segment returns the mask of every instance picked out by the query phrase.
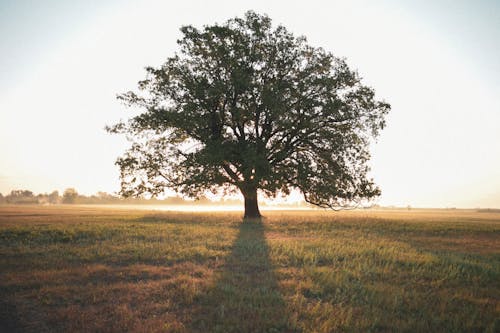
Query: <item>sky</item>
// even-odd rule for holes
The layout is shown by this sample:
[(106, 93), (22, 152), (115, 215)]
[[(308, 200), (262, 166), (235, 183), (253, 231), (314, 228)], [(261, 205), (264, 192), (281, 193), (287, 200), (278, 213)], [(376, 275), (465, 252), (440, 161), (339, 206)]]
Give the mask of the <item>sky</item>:
[(6, 194), (15, 189), (29, 189), (37, 193), (74, 187), (81, 193), (90, 194), (100, 191), (115, 192), (119, 190), (119, 172), (113, 161), (129, 146), (125, 138), (105, 133), (104, 127), (132, 114), (116, 100), (116, 95), (137, 88), (137, 82), (145, 77), (144, 66), (157, 66), (176, 52), (180, 26), (191, 24), (199, 27), (242, 15), (248, 10), (269, 14), (275, 24), (282, 24), (295, 34), (306, 36), (311, 45), (321, 47), (346, 60), (351, 67), (357, 70), (365, 83), (375, 88), (378, 98), (386, 100), (392, 107), (386, 127), (372, 147), (371, 174), (383, 192), (377, 203), (384, 205), (423, 207), (500, 208), (500, 2), (492, 0), (376, 1), (275, 1), (271, 0), (243, 1), (56, 1), (0, 1), (0, 193)]

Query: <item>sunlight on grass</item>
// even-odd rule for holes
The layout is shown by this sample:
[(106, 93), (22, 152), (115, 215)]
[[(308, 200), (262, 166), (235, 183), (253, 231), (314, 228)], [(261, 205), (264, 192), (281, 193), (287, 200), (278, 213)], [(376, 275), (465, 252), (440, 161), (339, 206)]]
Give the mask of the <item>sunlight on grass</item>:
[(376, 331), (420, 332), (435, 331), (476, 331), (497, 332), (500, 327), (500, 214), (465, 211), (361, 211), (334, 213), (326, 212), (267, 212), (263, 223), (242, 223), (240, 212), (204, 212), (196, 213), (129, 210), (89, 207), (4, 207), (0, 211), (0, 327), (8, 331), (46, 332), (65, 331), (238, 332), (295, 332)]

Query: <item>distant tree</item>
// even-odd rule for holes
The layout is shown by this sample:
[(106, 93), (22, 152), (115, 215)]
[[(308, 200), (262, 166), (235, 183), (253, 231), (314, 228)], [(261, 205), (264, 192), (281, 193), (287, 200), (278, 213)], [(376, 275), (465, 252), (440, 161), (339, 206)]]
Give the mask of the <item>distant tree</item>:
[(106, 192), (98, 191), (95, 196), (92, 196), (96, 199), (95, 201), (97, 202), (94, 203), (105, 204), (109, 204), (118, 203), (120, 202), (120, 198), (117, 196)]
[(38, 204), (47, 204), (48, 202), (48, 194), (44, 193), (41, 193), (36, 195), (36, 199)]
[(62, 198), (62, 203), (67, 204), (74, 204), (78, 196), (78, 192), (73, 188), (67, 188), (64, 192)]
[(120, 198), (115, 195), (100, 191), (96, 194), (99, 199), (103, 201), (110, 201), (108, 202), (116, 201)]
[(179, 205), (186, 204), (186, 200), (179, 196), (172, 196), (174, 197), (169, 197), (163, 200), (163, 201), (165, 204), (174, 205)]
[(56, 204), (60, 202), (59, 192), (56, 190), (53, 191), (53, 192), (48, 195), (48, 199), (49, 203), (54, 204)]
[(181, 27), (182, 37), (178, 42), (181, 53), (169, 58), (160, 68), (147, 68), (147, 78), (139, 83), (140, 93), (128, 92), (118, 97), (127, 104), (144, 109), (143, 113), (108, 128), (108, 132), (125, 134), (132, 139), (131, 148), (117, 161), (121, 174), (121, 194), (126, 197), (146, 193), (156, 195), (169, 188), (192, 197), (199, 197), (205, 190), (231, 192), (237, 189), (244, 195), (245, 217), (260, 217), (257, 199), (257, 190), (269, 196), (290, 192), (290, 188), (299, 188), (307, 202), (321, 207), (344, 208), (379, 195), (380, 191), (368, 177), (369, 142), (384, 126), (384, 117), (390, 108), (389, 104), (376, 100), (374, 90), (362, 84), (359, 75), (350, 69), (344, 60), (336, 57), (320, 48), (309, 46), (304, 37), (295, 37), (282, 26), (272, 27), (270, 18), (250, 11), (242, 18), (234, 18), (221, 25), (217, 24), (198, 29), (191, 26)]
[(5, 198), (1, 192), (0, 195), (0, 204), (4, 204), (6, 202), (5, 199)]
[(7, 195), (5, 199), (7, 203), (18, 204), (36, 204), (38, 201), (33, 192), (28, 190), (12, 190), (9, 195)]

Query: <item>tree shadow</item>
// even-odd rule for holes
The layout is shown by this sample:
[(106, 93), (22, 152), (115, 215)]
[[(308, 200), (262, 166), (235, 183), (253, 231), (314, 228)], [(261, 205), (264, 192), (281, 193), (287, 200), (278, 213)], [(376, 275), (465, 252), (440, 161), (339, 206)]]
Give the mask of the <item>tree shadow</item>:
[(221, 270), (217, 275), (215, 285), (205, 294), (201, 296), (197, 303), (199, 305), (192, 318), (191, 326), (192, 331), (209, 332), (293, 332), (289, 327), (285, 309), (285, 302), (280, 292), (277, 279), (269, 255), (269, 248), (264, 235), (264, 227), (261, 220), (244, 220), (241, 224), (238, 236), (233, 245), (232, 252), (227, 258)]

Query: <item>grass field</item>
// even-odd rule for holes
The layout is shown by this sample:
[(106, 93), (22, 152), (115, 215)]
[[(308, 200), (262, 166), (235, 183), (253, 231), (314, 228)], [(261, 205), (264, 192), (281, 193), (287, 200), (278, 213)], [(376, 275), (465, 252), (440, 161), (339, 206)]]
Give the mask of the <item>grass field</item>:
[(181, 213), (83, 207), (22, 207), (0, 206), (0, 331), (13, 332), (331, 332), (500, 332), (500, 213), (451, 210), (316, 212), (267, 212), (262, 223), (241, 223), (241, 213)]

